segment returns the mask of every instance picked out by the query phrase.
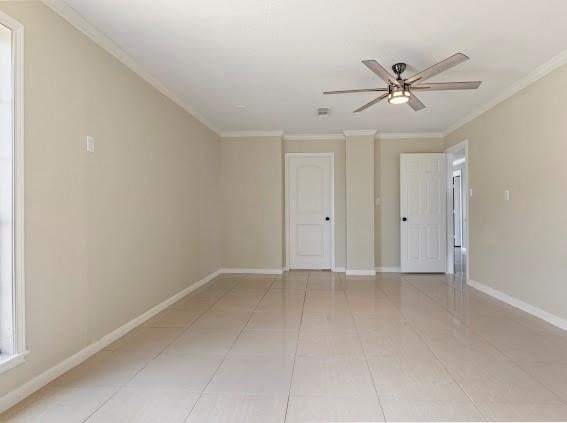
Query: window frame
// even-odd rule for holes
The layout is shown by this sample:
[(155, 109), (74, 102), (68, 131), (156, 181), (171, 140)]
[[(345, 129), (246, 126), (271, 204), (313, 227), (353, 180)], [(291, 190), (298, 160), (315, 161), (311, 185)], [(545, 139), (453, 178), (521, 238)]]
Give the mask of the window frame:
[(12, 80), (13, 84), (12, 91), (12, 118), (13, 122), (12, 135), (12, 170), (13, 174), (12, 187), (12, 205), (13, 209), (12, 232), (12, 304), (13, 346), (11, 352), (0, 354), (0, 373), (1, 373), (22, 363), (29, 352), (26, 345), (25, 301), (24, 246), (24, 28), (22, 24), (0, 10), (0, 23), (12, 32)]

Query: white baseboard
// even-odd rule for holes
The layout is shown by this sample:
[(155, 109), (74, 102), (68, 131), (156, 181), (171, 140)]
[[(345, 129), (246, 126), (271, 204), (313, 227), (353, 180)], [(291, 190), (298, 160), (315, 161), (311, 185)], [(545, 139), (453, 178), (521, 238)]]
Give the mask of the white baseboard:
[(399, 273), (401, 272), (401, 268), (399, 267), (376, 267), (376, 272), (381, 273)]
[(0, 413), (6, 410), (16, 404), (68, 371), (80, 364), (87, 359), (124, 335), (131, 330), (137, 327), (182, 298), (191, 292), (206, 284), (220, 274), (220, 269), (210, 274), (157, 305), (86, 347), (43, 372), (14, 390), (8, 393), (0, 398)]
[[(345, 267), (334, 267), (330, 269), (332, 270), (330, 271), (337, 273), (345, 273)], [(284, 273), (285, 271), (289, 271), (291, 270), (289, 266), (285, 266), (283, 269)]]
[(225, 274), (231, 274), (229, 273), (240, 274), (246, 273), (251, 274), (283, 274), (283, 268), (224, 268), (220, 270), (220, 273)]
[(501, 301), (528, 313), (564, 330), (567, 330), (567, 320), (557, 316), (537, 307), (518, 299), (500, 291), (478, 282), (469, 279), (468, 285), (480, 291)]
[(349, 276), (375, 276), (376, 272), (374, 269), (347, 269), (346, 271), (346, 275)]

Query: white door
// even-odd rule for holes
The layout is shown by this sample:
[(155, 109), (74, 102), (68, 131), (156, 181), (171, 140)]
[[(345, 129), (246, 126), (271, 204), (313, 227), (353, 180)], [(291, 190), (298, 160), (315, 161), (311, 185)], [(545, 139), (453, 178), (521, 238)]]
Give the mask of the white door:
[(330, 269), (332, 264), (331, 254), (332, 230), (332, 155), (298, 155), (288, 154), (288, 172), (289, 254), (289, 267), (297, 269)]
[(454, 247), (462, 247), (462, 228), (463, 224), (462, 205), (462, 185), (461, 176), (453, 176), (453, 201), (454, 243)]
[(400, 177), (401, 189), (400, 193), (401, 229), (401, 272), (432, 273), (445, 272), (446, 262), (446, 162), (445, 154), (441, 153), (431, 154), (401, 154), (400, 161)]

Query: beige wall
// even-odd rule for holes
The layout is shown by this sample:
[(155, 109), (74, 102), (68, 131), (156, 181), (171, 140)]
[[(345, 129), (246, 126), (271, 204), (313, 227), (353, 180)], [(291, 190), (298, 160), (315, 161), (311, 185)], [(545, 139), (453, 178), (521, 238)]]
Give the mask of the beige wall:
[(444, 148), (443, 138), (426, 139), (421, 137), (417, 139), (375, 139), (375, 156), (374, 191), (375, 199), (380, 198), (380, 204), (375, 206), (375, 226), (376, 230), (375, 243), (375, 258), (377, 267), (399, 268), (400, 262), (400, 153), (420, 153), (443, 152)]
[(308, 140), (302, 140), (284, 141), (284, 153), (301, 153), (334, 152), (334, 209), (335, 217), (334, 221), (335, 227), (335, 266), (344, 268), (346, 263), (346, 210), (345, 163), (346, 145), (344, 139), (336, 140)]
[[(567, 66), (563, 66), (447, 136), (445, 145), (450, 146), (466, 139), (469, 139), (469, 185), (474, 192), (469, 204), (470, 244), (470, 278), (567, 320), (567, 197), (563, 183), (567, 178), (567, 104), (563, 93), (567, 92)], [(510, 201), (504, 201), (505, 189), (510, 189)]]
[(222, 230), (222, 268), (252, 268), (281, 269), (283, 265), (283, 234), (282, 230), (283, 214), (283, 197), (282, 142), (281, 137), (253, 137), (249, 138), (223, 138), (221, 144)]
[[(216, 135), (147, 84), (39, 2), (0, 2), (0, 9), (22, 23), (25, 28), (25, 261), (27, 299), (26, 317), (28, 346), (31, 352), (23, 364), (3, 374), (0, 379), (0, 395), (11, 390), (220, 267), (220, 233), (218, 229), (220, 144)], [(96, 154), (85, 153), (85, 135), (96, 136)]]
[(347, 240), (347, 271), (374, 271), (375, 267), (374, 240), (374, 177), (374, 135), (352, 135), (346, 134), (346, 176)]

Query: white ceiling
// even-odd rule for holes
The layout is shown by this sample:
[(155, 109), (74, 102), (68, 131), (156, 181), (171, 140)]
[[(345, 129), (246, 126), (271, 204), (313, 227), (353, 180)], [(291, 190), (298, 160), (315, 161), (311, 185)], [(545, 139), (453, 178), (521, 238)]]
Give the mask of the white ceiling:
[[(442, 131), (489, 101), (567, 48), (567, 0), (220, 0), (65, 0), (72, 8), (118, 45), (181, 100), (222, 131), (283, 130), (289, 133), (332, 133), (347, 129), (377, 129), (383, 132), (415, 132)], [(406, 77), (459, 51), (469, 56), (470, 60), (434, 78), (430, 82), (483, 80), (481, 88), (475, 91), (426, 92), (419, 95), (428, 108), (416, 113), (406, 105), (396, 106), (383, 102), (359, 114), (352, 114), (353, 110), (376, 96), (367, 93), (324, 97), (321, 91), (356, 88), (379, 87), (386, 85), (359, 62), (364, 59), (375, 59), (388, 68), (397, 61), (408, 62)], [(331, 107), (331, 116), (324, 118), (316, 117), (317, 107)]]

